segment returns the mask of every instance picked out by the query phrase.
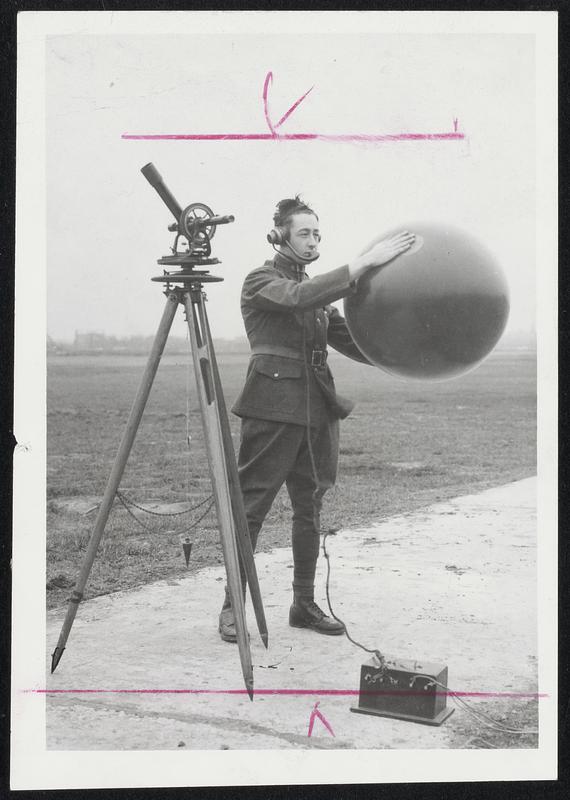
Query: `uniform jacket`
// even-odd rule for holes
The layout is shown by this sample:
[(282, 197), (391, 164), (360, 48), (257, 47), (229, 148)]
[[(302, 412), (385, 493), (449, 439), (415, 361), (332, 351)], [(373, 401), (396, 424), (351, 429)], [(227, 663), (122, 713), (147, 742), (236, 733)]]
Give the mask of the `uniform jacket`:
[(249, 274), (242, 285), (241, 310), (252, 353), (244, 387), (232, 410), (238, 416), (301, 424), (306, 424), (308, 415), (311, 424), (318, 425), (326, 418), (342, 418), (348, 414), (353, 404), (337, 395), (329, 365), (311, 366), (312, 350), (325, 351), (328, 344), (345, 355), (363, 363), (369, 363), (356, 346), (340, 313), (331, 303), (356, 291), (355, 282), (350, 280), (347, 265), (309, 279), (302, 270), (278, 253), (275, 258)]

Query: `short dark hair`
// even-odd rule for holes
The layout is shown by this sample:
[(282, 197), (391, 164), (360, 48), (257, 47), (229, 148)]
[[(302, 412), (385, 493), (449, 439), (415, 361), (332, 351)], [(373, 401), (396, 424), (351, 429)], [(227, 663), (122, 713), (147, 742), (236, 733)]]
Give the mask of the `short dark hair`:
[(318, 215), (297, 195), (293, 198), (289, 198), (281, 200), (277, 204), (273, 219), (275, 226), (289, 230), (292, 218), (295, 214), (304, 213), (312, 214), (318, 219)]

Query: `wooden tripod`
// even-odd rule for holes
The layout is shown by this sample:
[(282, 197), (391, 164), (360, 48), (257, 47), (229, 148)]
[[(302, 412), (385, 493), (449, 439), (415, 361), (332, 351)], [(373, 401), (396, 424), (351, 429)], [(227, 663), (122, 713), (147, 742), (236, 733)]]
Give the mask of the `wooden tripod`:
[[(241, 667), (248, 695), (253, 699), (253, 673), (250, 648), (245, 616), (245, 604), (240, 573), (240, 561), (249, 587), (259, 633), (267, 648), (268, 633), (239, 481), (229, 423), (206, 310), (203, 283), (221, 280), (206, 273), (191, 272), (161, 279), (167, 284), (167, 301), (153, 345), (106, 487), (79, 575), (69, 601), (66, 615), (52, 659), (51, 672), (55, 670), (61, 658), (87, 582), (151, 389), (178, 305), (183, 304), (189, 329), (194, 368), (214, 497), (218, 520), (229, 593), (234, 614)], [(170, 287), (173, 281), (181, 283), (180, 287)]]

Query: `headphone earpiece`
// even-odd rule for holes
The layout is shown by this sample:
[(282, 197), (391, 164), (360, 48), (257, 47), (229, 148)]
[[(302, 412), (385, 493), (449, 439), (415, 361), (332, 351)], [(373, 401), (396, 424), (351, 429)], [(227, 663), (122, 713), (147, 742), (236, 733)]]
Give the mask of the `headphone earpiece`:
[(270, 244), (274, 245), (285, 245), (287, 241), (287, 230), (282, 227), (276, 227), (270, 231), (267, 235), (267, 240)]
[[(267, 241), (275, 248), (281, 246), (291, 251), (294, 255), (294, 259), (297, 263), (299, 262), (307, 264), (319, 258), (319, 253), (315, 252), (310, 256), (305, 256), (298, 252), (288, 239), (289, 232), (287, 228), (276, 226), (267, 235)], [(284, 251), (279, 251), (287, 258), (289, 258)], [(320, 235), (317, 236), (317, 241), (320, 241)]]

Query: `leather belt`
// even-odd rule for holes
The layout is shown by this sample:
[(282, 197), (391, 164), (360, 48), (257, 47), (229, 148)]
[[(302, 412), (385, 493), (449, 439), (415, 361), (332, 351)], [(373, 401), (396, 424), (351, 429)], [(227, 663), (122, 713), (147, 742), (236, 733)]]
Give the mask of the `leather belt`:
[[(251, 351), (251, 355), (274, 355), (301, 361), (305, 361), (297, 350), (279, 345), (267, 344), (269, 345), (257, 345), (252, 347)], [(310, 353), (310, 358), (307, 359), (309, 364), (314, 367), (322, 367), (326, 365), (328, 356), (328, 350), (314, 349)]]

